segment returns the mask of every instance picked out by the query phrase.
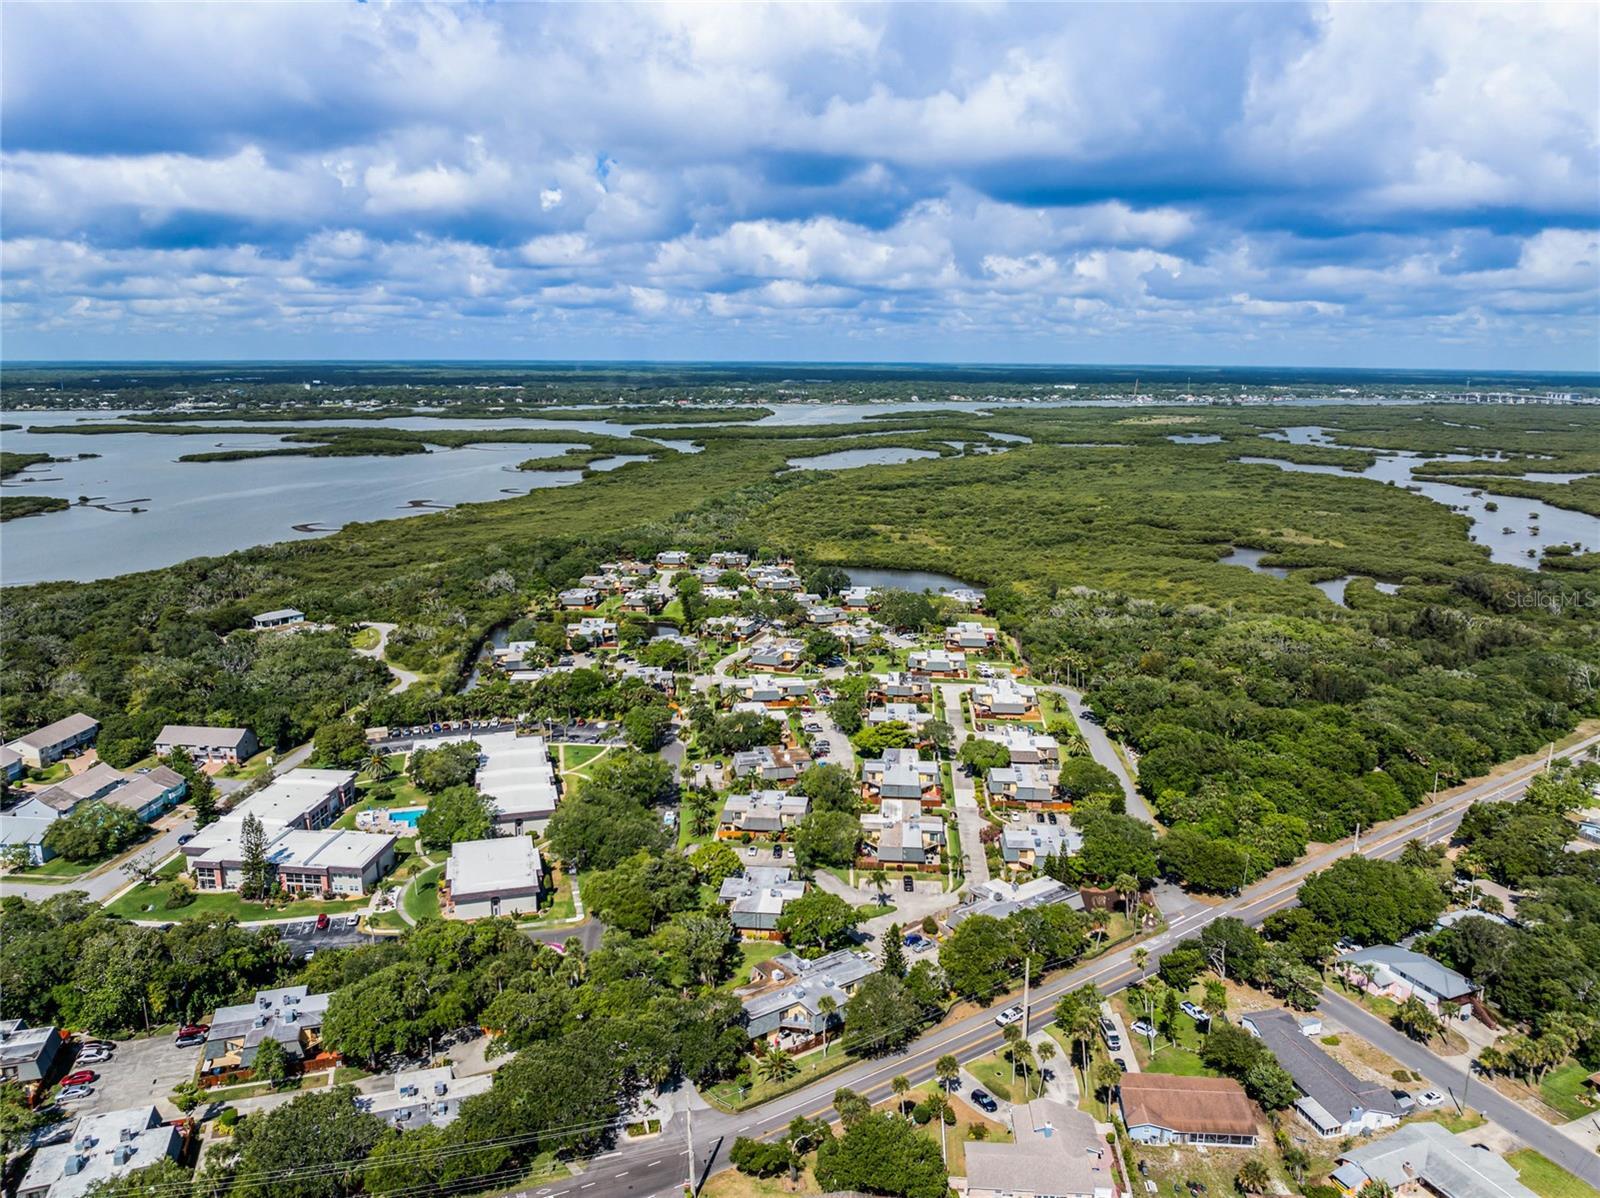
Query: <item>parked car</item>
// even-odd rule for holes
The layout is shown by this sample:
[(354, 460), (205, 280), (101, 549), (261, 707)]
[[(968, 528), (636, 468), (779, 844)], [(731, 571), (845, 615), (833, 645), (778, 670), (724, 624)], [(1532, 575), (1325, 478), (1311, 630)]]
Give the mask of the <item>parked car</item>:
[(780, 844), (774, 844), (772, 847), (772, 855), (774, 859), (781, 859), (783, 856), (783, 846)]
[(913, 952), (920, 953), (931, 951), (938, 947), (934, 940), (926, 938), (913, 947)]
[(325, 913), (319, 913), (316, 918), (315, 925), (318, 931), (326, 930), (329, 926), (330, 922), (329, 916)]
[(1146, 1020), (1140, 1019), (1134, 1022), (1131, 1026), (1131, 1031), (1136, 1035), (1149, 1037), (1156, 1035), (1156, 1028)]
[(1436, 1089), (1428, 1089), (1416, 1096), (1416, 1104), (1425, 1109), (1431, 1109), (1442, 1105), (1445, 1101), (1445, 1095)]
[(1022, 1005), (1018, 1004), (1006, 1008), (997, 1014), (994, 1018), (995, 1023), (1003, 1028), (1021, 1020), (1023, 1013)]
[(177, 844), (182, 846), (187, 844), (194, 839), (194, 833), (184, 833), (178, 837)]
[(914, 892), (915, 886), (915, 882), (914, 877), (908, 874), (903, 877), (903, 891), (909, 893)]
[(1047, 812), (1048, 823), (1052, 825), (1059, 825), (1059, 819), (1056, 812)]
[(98, 1075), (95, 1071), (88, 1069), (81, 1069), (67, 1075), (61, 1079), (61, 1086), (68, 1087), (91, 1084), (97, 1080)]
[(93, 1086), (83, 1085), (78, 1086), (65, 1087), (57, 1095), (57, 1100), (63, 1102), (75, 1102), (87, 1100), (94, 1094)]
[(915, 932), (904, 935), (903, 942), (905, 946), (913, 949), (923, 941), (922, 934)]
[(1128, 1068), (1126, 1060), (1120, 1057), (1113, 1057), (1113, 1062), (1122, 1072), (1126, 1073)]
[(83, 1065), (103, 1063), (111, 1060), (113, 1055), (111, 1049), (91, 1048), (79, 1052), (76, 1059), (76, 1063)]
[(1180, 1004), (1180, 1009), (1197, 1023), (1205, 1023), (1210, 1021), (1210, 1016), (1194, 1002), (1186, 1000)]
[(998, 1112), (998, 1103), (982, 1089), (973, 1089), (969, 1096), (972, 1103), (987, 1113), (992, 1114)]
[(87, 1038), (78, 1042), (80, 1051), (92, 1049), (98, 1049), (108, 1052), (114, 1051), (116, 1047), (114, 1042), (107, 1040), (95, 1038)]

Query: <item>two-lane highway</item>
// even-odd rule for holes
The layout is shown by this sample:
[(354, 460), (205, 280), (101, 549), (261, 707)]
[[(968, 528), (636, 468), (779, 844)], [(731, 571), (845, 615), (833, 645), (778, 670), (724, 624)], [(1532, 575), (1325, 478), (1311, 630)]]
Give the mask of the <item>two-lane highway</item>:
[[(736, 1136), (778, 1137), (796, 1115), (831, 1118), (834, 1090), (845, 1086), (879, 1102), (891, 1095), (890, 1078), (903, 1074), (916, 1086), (932, 1079), (935, 1060), (948, 1052), (965, 1061), (995, 1050), (1004, 1040), (992, 1014), (1018, 997), (1014, 989), (985, 1009), (928, 1030), (898, 1055), (860, 1062), (807, 1087), (736, 1115), (706, 1109), (693, 1115), (693, 1138), (702, 1177), (729, 1167), (727, 1154)], [(1149, 949), (1153, 957), (1217, 919), (1232, 916), (1257, 926), (1271, 913), (1294, 904), (1304, 878), (1355, 850), (1349, 840), (1326, 848), (1270, 876), (1231, 899), (1184, 913), (1158, 934), (1050, 977), (1032, 990), (1030, 1027), (1045, 1027), (1058, 997), (1089, 982), (1106, 995), (1121, 990), (1140, 975), (1131, 958), (1136, 946)], [(687, 1177), (682, 1114), (669, 1123), (668, 1133), (680, 1137), (669, 1152), (656, 1140), (654, 1153), (631, 1147), (595, 1160), (581, 1178), (527, 1192), (553, 1198), (566, 1194), (679, 1194)], [(1434, 841), (1454, 831), (1473, 801), (1515, 801), (1545, 765), (1541, 760), (1459, 791), (1362, 835), (1359, 853), (1377, 859), (1397, 858), (1411, 839)], [(1554, 1161), (1572, 1162), (1572, 1140), (1535, 1119), (1508, 1130)], [(1600, 744), (1600, 736), (1592, 736), (1566, 748), (1570, 755)]]

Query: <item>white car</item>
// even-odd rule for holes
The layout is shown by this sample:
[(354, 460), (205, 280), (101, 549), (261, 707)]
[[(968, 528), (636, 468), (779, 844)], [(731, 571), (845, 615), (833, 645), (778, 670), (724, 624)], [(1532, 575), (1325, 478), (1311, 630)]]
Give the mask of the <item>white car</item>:
[(1419, 1107), (1429, 1109), (1441, 1106), (1445, 1101), (1445, 1095), (1436, 1090), (1430, 1089), (1420, 1093), (1416, 1097), (1416, 1102)]
[(1210, 1017), (1205, 1011), (1192, 1001), (1185, 1001), (1180, 1004), (1180, 1009), (1197, 1023), (1209, 1022)]
[(1022, 1005), (1013, 1005), (1003, 1010), (996, 1015), (994, 1020), (1000, 1027), (1006, 1027), (1021, 1020), (1023, 1013)]
[(1146, 1020), (1141, 1019), (1135, 1021), (1131, 1026), (1132, 1032), (1137, 1035), (1149, 1037), (1154, 1035), (1156, 1031), (1155, 1027)]

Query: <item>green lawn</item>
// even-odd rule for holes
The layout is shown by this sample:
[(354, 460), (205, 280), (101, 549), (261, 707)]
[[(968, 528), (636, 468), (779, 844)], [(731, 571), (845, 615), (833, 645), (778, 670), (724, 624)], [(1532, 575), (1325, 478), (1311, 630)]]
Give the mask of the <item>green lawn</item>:
[(1506, 1159), (1517, 1171), (1520, 1180), (1543, 1198), (1600, 1198), (1600, 1192), (1530, 1148), (1508, 1154)]
[(274, 755), (273, 750), (265, 749), (237, 765), (227, 765), (219, 772), (218, 777), (230, 779), (254, 779), (266, 771)]
[(562, 760), (561, 768), (563, 772), (572, 772), (580, 770), (608, 751), (608, 746), (580, 745), (563, 744), (559, 746)]
[(140, 884), (106, 906), (109, 913), (131, 919), (179, 921), (201, 918), (230, 917), (245, 921), (299, 918), (323, 913), (336, 914), (360, 909), (368, 903), (366, 896), (337, 900), (299, 899), (272, 906), (244, 899), (235, 892), (197, 893), (191, 903), (175, 908), (166, 906), (170, 883), (181, 872), (182, 858), (176, 858), (162, 868), (155, 885)]
[(42, 785), (53, 785), (69, 776), (71, 772), (69, 763), (64, 759), (56, 762), (49, 766), (38, 769), (30, 769), (26, 771), (25, 780), (30, 783)]
[(564, 866), (552, 866), (554, 889), (547, 906), (537, 920), (521, 921), (519, 926), (536, 927), (566, 922), (576, 919), (576, 906), (571, 879)]
[(722, 1082), (703, 1092), (705, 1098), (725, 1111), (734, 1112), (744, 1110), (805, 1086), (856, 1061), (855, 1057), (845, 1052), (835, 1044), (830, 1046), (826, 1058), (819, 1049), (796, 1059), (798, 1073), (782, 1082), (763, 1080), (753, 1082), (747, 1068), (737, 1078)]
[(869, 919), (895, 913), (897, 909), (896, 905), (892, 903), (879, 904), (875, 900), (858, 906), (857, 910), (864, 918)]
[(1214, 1076), (1213, 1072), (1204, 1066), (1198, 1054), (1187, 1049), (1168, 1045), (1162, 1047), (1146, 1062), (1142, 1062), (1144, 1070), (1152, 1073), (1185, 1076)]
[(368, 776), (357, 782), (357, 800), (339, 816), (333, 826), (342, 829), (355, 829), (359, 812), (376, 807), (386, 810), (401, 810), (428, 806), (430, 797), (415, 785), (402, 771), (404, 754), (392, 754), (387, 759), (393, 774), (381, 784), (393, 795), (388, 800), (381, 802), (372, 797), (371, 791), (380, 784)]
[(376, 648), (380, 640), (380, 633), (376, 628), (364, 627), (357, 630), (350, 639), (351, 648), (362, 650), (370, 650)]
[[(1012, 1097), (1012, 1065), (995, 1052), (965, 1065), (965, 1070), (978, 1080), (981, 1087), (999, 1100), (1010, 1101)], [(1021, 1093), (1020, 1079), (1017, 1086), (1017, 1094)]]
[(30, 866), (22, 870), (9, 871), (11, 876), (27, 880), (76, 879), (97, 868), (110, 858), (104, 858), (94, 861), (82, 863), (71, 862), (61, 857), (55, 857), (37, 866)]
[(1477, 1111), (1469, 1108), (1458, 1114), (1453, 1106), (1448, 1105), (1413, 1116), (1414, 1121), (1437, 1122), (1453, 1134), (1458, 1134), (1482, 1126), (1486, 1121), (1485, 1117)]
[(416, 921), (441, 917), (438, 891), (438, 881), (444, 870), (444, 862), (423, 870), (415, 879), (402, 896), (403, 909)]
[(1586, 1100), (1588, 1092), (1587, 1081), (1590, 1071), (1576, 1060), (1567, 1063), (1550, 1071), (1539, 1086), (1539, 1093), (1544, 1102), (1562, 1114), (1568, 1120), (1576, 1119), (1595, 1112), (1594, 1104)]
[(751, 971), (757, 964), (788, 952), (788, 946), (780, 941), (754, 940), (756, 941), (741, 941), (739, 945), (740, 961), (735, 967), (732, 977), (724, 984), (724, 988), (731, 990), (749, 983)]

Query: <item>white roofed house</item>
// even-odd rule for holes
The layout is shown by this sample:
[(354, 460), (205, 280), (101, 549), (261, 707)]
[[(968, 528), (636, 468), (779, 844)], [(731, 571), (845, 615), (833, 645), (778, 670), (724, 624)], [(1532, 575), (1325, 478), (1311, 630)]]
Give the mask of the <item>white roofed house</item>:
[(375, 1094), (358, 1096), (356, 1102), (360, 1109), (381, 1118), (402, 1131), (425, 1126), (446, 1127), (459, 1116), (461, 1104), (466, 1099), (486, 1092), (491, 1088), (494, 1075), (488, 1072), (457, 1079), (452, 1066), (441, 1067), (404, 1070), (393, 1075), (393, 1089)]
[(1533, 1198), (1536, 1193), (1523, 1183), (1513, 1165), (1489, 1149), (1457, 1136), (1436, 1122), (1413, 1122), (1385, 1137), (1344, 1151), (1329, 1179), (1345, 1198), (1356, 1198), (1373, 1182), (1380, 1182), (1400, 1198)]
[(938, 869), (946, 842), (946, 831), (943, 819), (923, 813), (920, 799), (889, 799), (882, 802), (877, 811), (861, 816), (862, 829), (869, 842), (869, 848), (858, 861), (858, 867), (869, 869), (879, 865), (919, 869)]
[(1025, 882), (1003, 879), (971, 884), (967, 887), (961, 904), (945, 918), (947, 926), (953, 928), (975, 915), (987, 915), (1001, 920), (1018, 910), (1063, 903), (1074, 910), (1083, 911), (1084, 904), (1078, 891), (1049, 876), (1033, 878)]
[(749, 565), (750, 559), (748, 554), (736, 551), (719, 551), (711, 553), (707, 560), (710, 565), (724, 571), (737, 571), (745, 569)]
[(573, 647), (575, 642), (580, 638), (592, 648), (616, 647), (618, 634), (618, 625), (613, 621), (598, 617), (586, 617), (576, 622), (565, 625), (568, 647)]
[(915, 675), (905, 672), (891, 672), (873, 675), (868, 694), (870, 698), (887, 702), (930, 702), (933, 694), (933, 684), (928, 677)]
[(849, 613), (869, 612), (876, 609), (879, 604), (878, 592), (874, 588), (865, 586), (852, 586), (840, 592), (838, 598), (841, 606)]
[(811, 693), (812, 683), (804, 678), (784, 679), (772, 677), (751, 677), (737, 680), (733, 684), (733, 688), (743, 701), (760, 703), (773, 708), (785, 707), (804, 702)]
[(868, 724), (901, 723), (906, 725), (920, 737), (927, 725), (933, 718), (931, 713), (910, 702), (894, 701), (871, 708), (866, 717)]
[(1054, 766), (1060, 764), (1060, 743), (1053, 737), (1018, 724), (1002, 724), (976, 733), (979, 738), (1004, 745), (1008, 749), (1012, 764), (1024, 764)]
[(910, 673), (934, 677), (965, 677), (967, 670), (967, 653), (935, 647), (935, 649), (915, 650), (908, 654), (907, 666)]
[(749, 836), (781, 838), (810, 810), (810, 800), (807, 796), (787, 791), (768, 789), (745, 793), (729, 795), (720, 815), (717, 836), (725, 839)]
[(79, 1119), (69, 1140), (36, 1149), (16, 1192), (19, 1198), (81, 1198), (95, 1188), (151, 1166), (166, 1158), (179, 1159), (183, 1148), (183, 1136), (177, 1126), (164, 1122), (156, 1106), (150, 1105), (85, 1116)]
[(887, 799), (915, 799), (926, 805), (937, 805), (942, 797), (940, 765), (936, 762), (922, 760), (916, 749), (885, 749), (882, 757), (863, 761), (863, 793), (872, 802)]
[(759, 633), (764, 627), (764, 622), (756, 616), (727, 615), (707, 618), (701, 625), (705, 632), (721, 639), (740, 641), (747, 640)]
[(82, 713), (76, 713), (24, 735), (8, 743), (6, 747), (15, 753), (26, 767), (36, 769), (47, 767), (70, 753), (92, 744), (97, 736), (100, 726), (97, 720)]
[(440, 892), (440, 912), (447, 918), (467, 919), (488, 918), (506, 915), (531, 915), (537, 911), (542, 890), (543, 871), (541, 857), (531, 836), (513, 835), (505, 837), (457, 842), (452, 846)]
[[(822, 1043), (823, 1034), (837, 1029), (843, 1022), (848, 1001), (866, 978), (880, 971), (881, 965), (868, 953), (842, 949), (811, 961), (788, 952), (756, 967), (757, 985), (739, 990), (750, 1040), (764, 1039), (774, 1046), (790, 1051), (803, 1051)], [(823, 998), (831, 999), (832, 1011), (823, 1011)]]
[(692, 560), (691, 554), (686, 551), (678, 550), (669, 550), (657, 554), (655, 561), (658, 568), (669, 569), (682, 568), (688, 566)]
[(1058, 808), (1064, 810), (1071, 808), (1070, 802), (1060, 799), (1053, 778), (1043, 767), (1035, 765), (1013, 765), (1005, 767), (993, 767), (987, 773), (985, 779), (986, 790), (992, 802), (1020, 805), (1032, 809)]
[(176, 749), (183, 749), (196, 763), (223, 762), (237, 764), (254, 755), (258, 748), (255, 736), (249, 729), (178, 725), (166, 725), (156, 737), (154, 750), (157, 755), (164, 756)]
[(283, 608), (258, 614), (252, 617), (252, 628), (258, 630), (279, 628), (292, 626), (304, 622), (306, 618), (304, 612), (291, 608)]
[(213, 1014), (201, 1057), (202, 1085), (242, 1080), (235, 1075), (252, 1067), (260, 1045), (269, 1039), (278, 1041), (289, 1060), (305, 1066), (330, 1066), (337, 1062), (337, 1054), (324, 1051), (320, 1029), (329, 1004), (329, 994), (310, 994), (305, 985), (259, 991), (252, 1002), (220, 1008)]
[(786, 671), (796, 669), (801, 663), (805, 649), (804, 642), (794, 638), (777, 638), (769, 637), (755, 642), (745, 661), (751, 669)]
[(845, 623), (848, 619), (848, 614), (844, 609), (837, 606), (825, 604), (818, 604), (806, 608), (806, 621), (813, 627), (827, 628), (838, 624)]
[(750, 750), (735, 752), (732, 758), (732, 768), (735, 777), (754, 775), (763, 782), (776, 783), (793, 783), (810, 764), (810, 756), (802, 750), (781, 746), (763, 746)]
[(652, 614), (660, 610), (665, 604), (659, 592), (647, 589), (634, 589), (625, 592), (620, 606), (622, 611), (635, 614)]
[(0, 1079), (25, 1086), (43, 1081), (51, 1075), (64, 1042), (64, 1035), (58, 1027), (25, 1027), (21, 1020), (0, 1020)]
[(1064, 853), (1071, 855), (1082, 849), (1082, 836), (1077, 830), (1064, 823), (1055, 825), (1034, 823), (1007, 826), (1003, 829), (1000, 841), (1001, 857), (1009, 865), (1018, 869), (1036, 869), (1041, 867), (1048, 858)]
[(1038, 713), (1037, 691), (1034, 687), (1019, 683), (1008, 676), (977, 685), (972, 692), (973, 713), (979, 718), (1000, 719), (1017, 719), (1035, 717)]
[(725, 878), (719, 890), (719, 900), (727, 906), (733, 926), (745, 937), (759, 939), (780, 939), (776, 924), (785, 906), (805, 893), (806, 882), (794, 879), (789, 868), (751, 866), (742, 873)]
[(559, 797), (558, 783), (546, 740), (540, 736), (519, 737), (512, 734), (494, 734), (479, 738), (482, 760), (477, 775), (478, 790), (491, 800), (497, 830), (502, 834), (520, 835), (528, 831), (542, 831), (555, 810)]
[(962, 621), (945, 628), (945, 644), (947, 649), (982, 653), (992, 649), (996, 646), (997, 634), (995, 629), (976, 622)]

